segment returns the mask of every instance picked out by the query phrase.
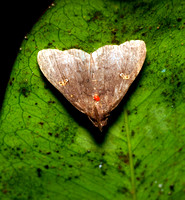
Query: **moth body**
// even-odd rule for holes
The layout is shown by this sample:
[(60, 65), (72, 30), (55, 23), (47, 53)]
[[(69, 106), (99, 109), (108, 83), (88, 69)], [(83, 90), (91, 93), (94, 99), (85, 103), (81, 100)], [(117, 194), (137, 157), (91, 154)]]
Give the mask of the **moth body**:
[(117, 106), (140, 71), (144, 62), (146, 55), (146, 46), (143, 40), (131, 40), (119, 45), (106, 45), (98, 49), (94, 52), (90, 54), (78, 49), (73, 49), (62, 51), (55, 49), (46, 49), (39, 51), (37, 59), (41, 70), (45, 76), (65, 97), (74, 106), (80, 111), (88, 116), (92, 123), (102, 131), (103, 127), (107, 124), (108, 117), (113, 109)]

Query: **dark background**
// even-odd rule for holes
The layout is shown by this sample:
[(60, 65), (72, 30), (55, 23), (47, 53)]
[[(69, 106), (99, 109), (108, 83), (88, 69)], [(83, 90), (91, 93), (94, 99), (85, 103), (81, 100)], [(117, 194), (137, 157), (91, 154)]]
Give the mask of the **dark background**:
[(20, 47), (25, 35), (30, 32), (33, 26), (39, 19), (44, 13), (54, 0), (28, 0), (24, 1), (20, 0), (13, 0), (11, 1), (5, 1), (1, 3), (1, 33), (3, 34), (1, 42), (1, 52), (2, 58), (1, 56), (2, 61), (0, 67), (1, 72), (0, 73), (0, 109), (1, 109), (4, 96), (12, 68)]

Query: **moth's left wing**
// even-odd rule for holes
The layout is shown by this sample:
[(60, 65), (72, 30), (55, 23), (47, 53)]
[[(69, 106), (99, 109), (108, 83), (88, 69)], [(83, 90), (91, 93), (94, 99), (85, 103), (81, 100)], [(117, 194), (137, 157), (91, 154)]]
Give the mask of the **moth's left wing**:
[(64, 51), (62, 51), (55, 49), (48, 49), (39, 51), (37, 59), (41, 70), (47, 79), (80, 111), (87, 114), (89, 108), (90, 110), (93, 102), (91, 93), (92, 87), (89, 79), (90, 67), (90, 55), (84, 51), (76, 49), (72, 49)]

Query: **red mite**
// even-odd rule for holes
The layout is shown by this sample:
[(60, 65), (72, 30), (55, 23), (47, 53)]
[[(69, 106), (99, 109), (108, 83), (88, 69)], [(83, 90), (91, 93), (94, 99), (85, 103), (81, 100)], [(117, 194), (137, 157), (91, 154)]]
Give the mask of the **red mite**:
[(94, 100), (99, 101), (100, 101), (100, 97), (98, 95), (94, 95), (93, 99), (94, 97)]

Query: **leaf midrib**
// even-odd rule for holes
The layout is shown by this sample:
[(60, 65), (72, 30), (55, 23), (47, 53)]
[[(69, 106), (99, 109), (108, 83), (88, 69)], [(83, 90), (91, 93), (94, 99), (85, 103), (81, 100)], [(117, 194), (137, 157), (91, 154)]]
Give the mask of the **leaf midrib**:
[(127, 109), (124, 109), (124, 114), (125, 124), (127, 139), (128, 145), (129, 161), (130, 168), (131, 174), (131, 192), (133, 199), (134, 200), (138, 199), (136, 197), (136, 193), (135, 178), (134, 169), (133, 160), (132, 151), (131, 142), (131, 138), (128, 122), (128, 114)]

